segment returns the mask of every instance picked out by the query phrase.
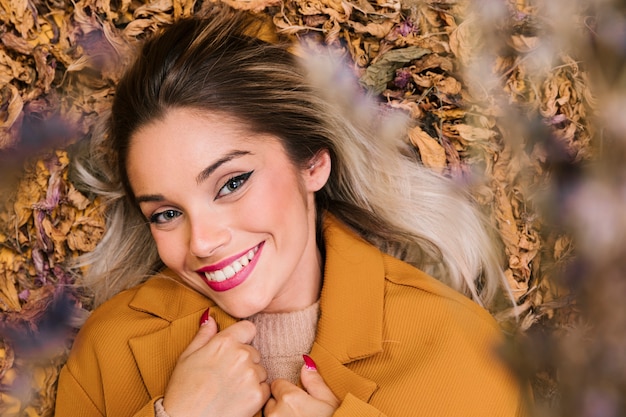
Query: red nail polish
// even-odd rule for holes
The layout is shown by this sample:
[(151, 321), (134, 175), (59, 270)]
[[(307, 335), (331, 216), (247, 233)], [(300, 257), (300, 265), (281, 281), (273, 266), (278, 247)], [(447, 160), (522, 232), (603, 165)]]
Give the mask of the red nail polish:
[(207, 323), (209, 318), (209, 314), (210, 308), (207, 308), (200, 318), (200, 326), (201, 326)]
[(313, 371), (317, 371), (317, 367), (315, 363), (311, 357), (305, 354), (304, 353), (303, 357), (305, 364), (306, 368), (309, 370)]

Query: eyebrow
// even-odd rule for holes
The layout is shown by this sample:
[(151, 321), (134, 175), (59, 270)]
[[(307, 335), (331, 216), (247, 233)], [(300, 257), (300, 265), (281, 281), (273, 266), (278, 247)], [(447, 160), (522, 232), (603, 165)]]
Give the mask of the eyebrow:
[(135, 203), (140, 204), (144, 202), (156, 202), (163, 201), (164, 199), (163, 195), (157, 194), (154, 194), (150, 195), (144, 195), (136, 197), (135, 198)]
[(251, 154), (247, 151), (236, 150), (229, 153), (204, 169), (202, 170), (196, 178), (196, 182), (199, 184), (205, 180), (216, 170), (222, 165), (236, 158)]
[[(218, 160), (201, 171), (196, 178), (196, 182), (199, 184), (206, 180), (211, 174), (221, 166), (226, 163), (236, 158), (251, 154), (251, 152), (247, 151), (236, 150), (227, 154), (223, 157)], [(145, 195), (139, 196), (135, 198), (136, 203), (139, 204), (145, 202), (157, 202), (165, 200), (162, 194), (151, 194), (149, 195)]]

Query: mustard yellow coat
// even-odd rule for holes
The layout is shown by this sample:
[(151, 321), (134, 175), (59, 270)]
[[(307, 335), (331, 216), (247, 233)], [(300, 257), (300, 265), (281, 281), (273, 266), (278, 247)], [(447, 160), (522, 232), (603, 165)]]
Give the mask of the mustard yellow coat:
[[(311, 355), (327, 384), (342, 402), (334, 416), (473, 417), (511, 417), (525, 415), (521, 390), (513, 377), (498, 359), (496, 351), (503, 340), (498, 326), (487, 312), (465, 297), (409, 265), (386, 255), (362, 240), (329, 215), (325, 225), (326, 262), (320, 304), (321, 315)], [(203, 296), (184, 286), (174, 275), (166, 273), (114, 297), (95, 311), (81, 330), (59, 378), (56, 417), (135, 416), (154, 416), (153, 403), (162, 396), (177, 359), (196, 333), (201, 314), (209, 307), (221, 330), (235, 321)]]

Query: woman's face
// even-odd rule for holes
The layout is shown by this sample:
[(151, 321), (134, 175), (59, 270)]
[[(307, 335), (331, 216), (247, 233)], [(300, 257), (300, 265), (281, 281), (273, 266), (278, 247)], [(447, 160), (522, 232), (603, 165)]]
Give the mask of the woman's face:
[(168, 112), (165, 118), (157, 120), (140, 129), (131, 139), (127, 167), (130, 184), (143, 214), (147, 218), (162, 261), (191, 287), (215, 301), (222, 309), (236, 317), (247, 317), (259, 312), (281, 312), (302, 309), (313, 303), (318, 297), (321, 283), (321, 259), (316, 243), (314, 192), (324, 186), (330, 171), (330, 159), (326, 151), (318, 154), (304, 170), (291, 162), (278, 139), (272, 136), (251, 132), (243, 124), (221, 114), (208, 114), (186, 109), (175, 109)]

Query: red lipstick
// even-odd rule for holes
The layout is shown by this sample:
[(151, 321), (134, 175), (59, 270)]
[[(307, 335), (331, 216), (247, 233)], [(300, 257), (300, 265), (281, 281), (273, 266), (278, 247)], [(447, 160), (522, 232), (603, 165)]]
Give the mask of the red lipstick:
[(256, 248), (257, 249), (255, 254), (241, 270), (237, 272), (231, 277), (221, 281), (213, 281), (207, 278), (206, 274), (224, 269), (250, 252), (250, 249), (239, 254), (227, 258), (217, 263), (202, 268), (196, 271), (207, 285), (214, 291), (221, 292), (229, 290), (236, 287), (245, 281), (253, 270), (260, 257), (265, 242), (261, 242)]

